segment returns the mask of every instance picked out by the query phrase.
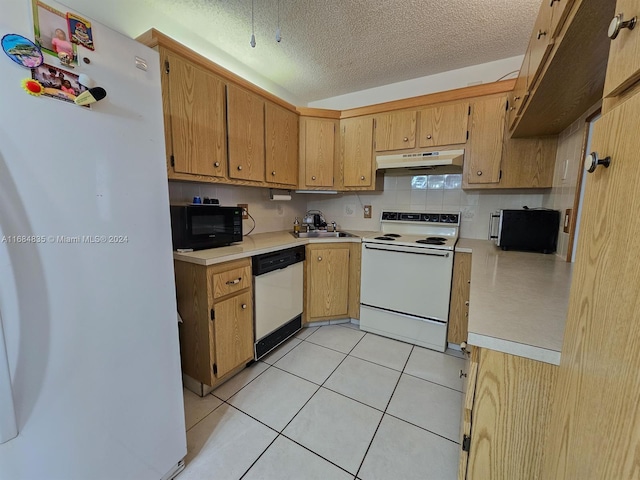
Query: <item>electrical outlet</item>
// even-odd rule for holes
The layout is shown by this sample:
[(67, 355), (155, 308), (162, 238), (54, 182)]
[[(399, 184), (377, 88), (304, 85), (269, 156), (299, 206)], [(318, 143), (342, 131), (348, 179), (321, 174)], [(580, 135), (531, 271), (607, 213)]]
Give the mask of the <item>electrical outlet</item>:
[(370, 205), (364, 205), (363, 210), (365, 219), (370, 218), (372, 218), (372, 206)]
[(248, 219), (248, 204), (237, 204), (238, 207), (243, 209), (242, 216), (243, 219)]

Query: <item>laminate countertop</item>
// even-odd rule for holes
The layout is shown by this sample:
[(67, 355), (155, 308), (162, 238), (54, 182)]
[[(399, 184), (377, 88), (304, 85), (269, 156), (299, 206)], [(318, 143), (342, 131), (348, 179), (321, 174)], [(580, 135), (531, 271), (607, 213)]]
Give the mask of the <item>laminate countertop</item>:
[(485, 240), (459, 239), (456, 251), (472, 253), (471, 280), (468, 333), (468, 344), (491, 349), (553, 364), (559, 365), (568, 306), (572, 272), (572, 265), (553, 254), (549, 255), (525, 252), (503, 251), (492, 242)]
[(296, 238), (288, 231), (262, 233), (245, 236), (242, 242), (228, 246), (190, 252), (173, 252), (174, 260), (204, 265), (211, 265), (271, 252), (287, 248), (314, 243), (341, 243), (350, 242), (361, 243), (361, 237), (371, 234), (373, 232), (355, 231), (345, 231), (355, 236), (353, 237), (325, 238)]

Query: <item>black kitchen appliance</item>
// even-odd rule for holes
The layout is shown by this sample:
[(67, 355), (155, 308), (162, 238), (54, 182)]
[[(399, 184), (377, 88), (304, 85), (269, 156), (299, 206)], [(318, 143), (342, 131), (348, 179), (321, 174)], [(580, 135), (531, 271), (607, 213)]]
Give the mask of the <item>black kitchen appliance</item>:
[(489, 237), (503, 250), (535, 251), (547, 254), (556, 252), (560, 221), (560, 212), (556, 210), (544, 209), (503, 209), (491, 215)]
[(242, 209), (238, 207), (227, 207), (211, 204), (189, 204), (185, 205), (170, 205), (173, 247), (176, 250), (199, 250), (228, 245), (235, 242), (241, 242), (243, 238), (242, 227)]

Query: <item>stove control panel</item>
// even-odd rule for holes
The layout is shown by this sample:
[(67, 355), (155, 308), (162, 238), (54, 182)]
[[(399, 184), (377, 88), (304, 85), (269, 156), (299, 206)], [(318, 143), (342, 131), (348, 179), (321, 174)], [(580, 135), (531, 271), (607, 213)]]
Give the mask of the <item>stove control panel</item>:
[(381, 221), (423, 222), (429, 223), (459, 225), (460, 217), (460, 213), (428, 213), (406, 212), (400, 212), (382, 211)]

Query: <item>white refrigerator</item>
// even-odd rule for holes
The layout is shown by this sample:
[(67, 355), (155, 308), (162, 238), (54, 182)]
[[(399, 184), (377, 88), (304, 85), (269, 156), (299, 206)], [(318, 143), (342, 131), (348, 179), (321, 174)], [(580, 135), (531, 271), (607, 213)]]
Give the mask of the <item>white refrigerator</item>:
[[(163, 128), (159, 58), (157, 52), (92, 21), (95, 52), (79, 47), (80, 61), (72, 72), (86, 74), (107, 92), (107, 97), (89, 109), (43, 96), (31, 96), (23, 90), (20, 82), (32, 73), (0, 52), (0, 480), (73, 479), (160, 479), (173, 477), (181, 467), (186, 447)], [(0, 37), (11, 32), (35, 39), (30, 0), (0, 0)], [(45, 0), (46, 5), (68, 13), (62, 4)], [(136, 68), (136, 57), (147, 63), (147, 70)], [(60, 66), (57, 59), (45, 54), (45, 62)]]

